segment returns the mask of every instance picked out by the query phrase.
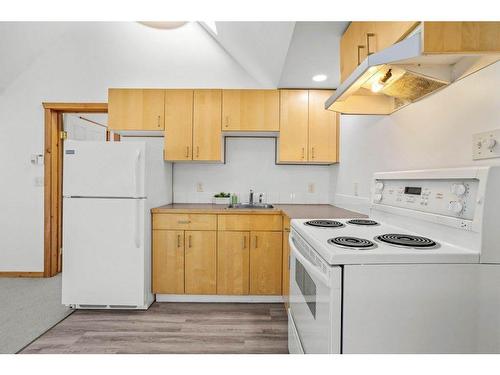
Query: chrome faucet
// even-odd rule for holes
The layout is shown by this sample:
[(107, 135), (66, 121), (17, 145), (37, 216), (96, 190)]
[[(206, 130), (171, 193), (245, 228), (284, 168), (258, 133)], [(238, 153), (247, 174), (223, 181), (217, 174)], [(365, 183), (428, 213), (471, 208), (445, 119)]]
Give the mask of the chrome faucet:
[(254, 193), (252, 189), (250, 189), (249, 198), (249, 204), (252, 205), (253, 203), (253, 197)]

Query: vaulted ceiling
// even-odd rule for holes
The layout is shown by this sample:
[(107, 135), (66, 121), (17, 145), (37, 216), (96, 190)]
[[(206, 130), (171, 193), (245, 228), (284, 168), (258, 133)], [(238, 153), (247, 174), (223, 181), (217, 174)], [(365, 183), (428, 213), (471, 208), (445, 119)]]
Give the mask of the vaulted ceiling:
[[(251, 75), (264, 86), (290, 88), (312, 87), (317, 88), (336, 88), (339, 83), (339, 52), (340, 38), (350, 22), (215, 22), (216, 32), (205, 24), (205, 28), (234, 59)], [(313, 82), (312, 77), (318, 74), (323, 74), (327, 76), (327, 80), (320, 82)]]
[[(271, 88), (279, 87), (288, 88), (314, 87), (321, 88), (336, 88), (339, 83), (339, 39), (349, 22), (215, 22), (217, 32), (215, 33), (205, 25), (203, 29), (215, 39), (222, 49), (248, 73), (260, 86)], [(55, 44), (62, 38), (71, 38), (71, 32), (76, 27), (74, 23), (48, 22), (0, 22), (0, 90), (0, 94), (50, 46)], [(311, 77), (317, 74), (324, 74), (329, 78), (322, 82), (314, 82)], [(171, 33), (170, 29), (159, 32)], [(88, 28), (94, 27), (89, 23)]]

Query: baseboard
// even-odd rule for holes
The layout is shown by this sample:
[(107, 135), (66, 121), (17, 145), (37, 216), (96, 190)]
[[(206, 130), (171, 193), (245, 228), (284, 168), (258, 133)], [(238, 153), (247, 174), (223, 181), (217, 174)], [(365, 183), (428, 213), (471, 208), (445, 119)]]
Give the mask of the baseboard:
[(206, 303), (221, 302), (244, 303), (283, 303), (283, 296), (271, 296), (249, 295), (180, 295), (156, 294), (156, 302), (201, 302)]
[(336, 206), (365, 214), (369, 214), (370, 204), (370, 198), (364, 197), (342, 194), (335, 194), (333, 204)]
[(14, 278), (14, 277), (35, 278), (43, 278), (44, 276), (44, 272), (28, 272), (8, 271), (0, 271), (0, 277), (10, 277)]

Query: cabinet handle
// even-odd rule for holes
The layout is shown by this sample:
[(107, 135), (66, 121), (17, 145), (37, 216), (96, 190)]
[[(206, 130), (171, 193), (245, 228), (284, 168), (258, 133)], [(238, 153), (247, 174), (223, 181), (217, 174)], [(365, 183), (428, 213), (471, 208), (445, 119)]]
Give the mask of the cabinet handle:
[(188, 237), (188, 247), (191, 248), (192, 246), (192, 237), (190, 234)]
[(157, 120), (157, 126), (160, 127), (161, 127), (160, 123), (161, 121), (161, 117), (162, 116), (158, 115)]
[(225, 127), (229, 127), (229, 116), (225, 116)]
[(367, 50), (367, 55), (370, 55), (374, 53), (375, 52), (370, 52), (370, 39), (371, 37), (375, 37), (376, 36), (375, 33), (368, 33), (366, 34)]
[(196, 146), (196, 157), (199, 158), (199, 146)]
[(182, 235), (178, 234), (177, 239), (177, 247), (180, 248), (181, 246), (181, 236)]
[(313, 146), (311, 150), (312, 158), (313, 160), (315, 158), (314, 153), (314, 148)]
[(187, 146), (186, 149), (186, 158), (189, 158), (189, 146)]
[(243, 237), (242, 245), (242, 249), (245, 249), (246, 247), (246, 236)]
[(255, 248), (258, 248), (258, 237), (256, 234), (255, 239)]
[(178, 224), (189, 224), (192, 222), (189, 220), (178, 220)]
[(360, 53), (361, 49), (363, 49), (366, 47), (362, 45), (358, 45), (357, 48), (357, 61), (358, 59), (357, 65), (359, 66), (361, 62), (360, 58)]
[(304, 159), (305, 157), (305, 149), (306, 148), (302, 147), (302, 157), (300, 158)]

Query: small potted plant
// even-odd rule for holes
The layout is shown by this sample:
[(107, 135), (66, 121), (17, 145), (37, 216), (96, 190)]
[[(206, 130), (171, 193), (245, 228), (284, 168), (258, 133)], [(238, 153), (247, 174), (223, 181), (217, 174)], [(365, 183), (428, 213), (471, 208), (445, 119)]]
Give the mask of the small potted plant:
[(229, 205), (230, 203), (230, 193), (221, 192), (216, 194), (215, 194), (213, 198), (213, 203), (216, 204), (222, 204)]

